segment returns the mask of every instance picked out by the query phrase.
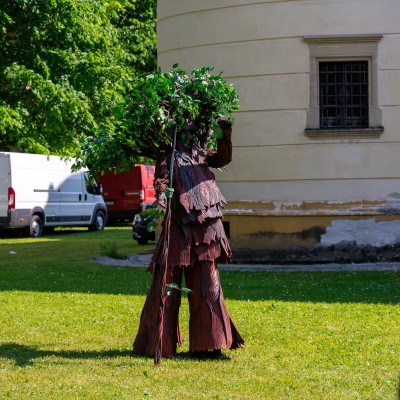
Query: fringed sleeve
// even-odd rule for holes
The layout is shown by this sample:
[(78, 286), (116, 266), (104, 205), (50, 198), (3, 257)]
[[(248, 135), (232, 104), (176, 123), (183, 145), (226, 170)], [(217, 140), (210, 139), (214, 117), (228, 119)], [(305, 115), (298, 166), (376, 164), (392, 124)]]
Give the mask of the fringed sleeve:
[(230, 123), (225, 122), (224, 124), (220, 124), (223, 129), (224, 133), (224, 139), (220, 140), (217, 140), (217, 151), (215, 152), (209, 151), (207, 158), (207, 162), (210, 167), (215, 168), (220, 168), (228, 164), (232, 161), (232, 144), (231, 140), (232, 130)]

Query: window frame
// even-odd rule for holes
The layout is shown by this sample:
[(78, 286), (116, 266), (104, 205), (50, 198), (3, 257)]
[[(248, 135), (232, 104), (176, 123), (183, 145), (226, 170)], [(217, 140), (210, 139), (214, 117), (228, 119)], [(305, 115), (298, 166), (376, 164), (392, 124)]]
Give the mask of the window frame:
[(365, 128), (369, 127), (369, 66), (367, 61), (319, 61), (319, 73), (320, 129), (333, 129)]
[[(372, 35), (336, 36), (305, 36), (304, 41), (308, 44), (310, 53), (310, 80), (309, 107), (307, 113), (307, 124), (305, 129), (305, 133), (310, 139), (317, 138), (338, 138), (355, 137), (378, 138), (384, 130), (382, 123), (382, 114), (378, 104), (378, 65), (377, 61), (378, 53), (378, 45), (383, 36), (379, 34)], [(320, 128), (319, 80), (319, 62), (340, 62), (342, 61), (368, 61), (368, 112), (369, 116), (368, 127), (364, 128)]]

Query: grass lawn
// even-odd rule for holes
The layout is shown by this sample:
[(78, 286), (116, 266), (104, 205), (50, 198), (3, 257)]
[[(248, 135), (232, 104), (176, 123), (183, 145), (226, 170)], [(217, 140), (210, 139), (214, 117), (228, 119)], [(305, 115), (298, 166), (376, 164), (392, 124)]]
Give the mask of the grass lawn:
[[(0, 399), (119, 399), (346, 399), (397, 400), (400, 371), (400, 274), (396, 272), (220, 272), (228, 309), (246, 343), (243, 349), (224, 352), (225, 358), (218, 360), (196, 360), (189, 355), (187, 343), (182, 346), (174, 359), (164, 359), (159, 367), (154, 367), (152, 359), (131, 355), (131, 345), (135, 336), (150, 277), (143, 268), (104, 266), (93, 263), (92, 258), (103, 253), (105, 248), (116, 248), (119, 254), (135, 254), (155, 246), (139, 246), (131, 239), (130, 227), (111, 227), (102, 232), (61, 230), (36, 240), (14, 234), (12, 238), (4, 235), (0, 238)], [(181, 323), (184, 336), (188, 339), (188, 306), (184, 296), (181, 312)]]

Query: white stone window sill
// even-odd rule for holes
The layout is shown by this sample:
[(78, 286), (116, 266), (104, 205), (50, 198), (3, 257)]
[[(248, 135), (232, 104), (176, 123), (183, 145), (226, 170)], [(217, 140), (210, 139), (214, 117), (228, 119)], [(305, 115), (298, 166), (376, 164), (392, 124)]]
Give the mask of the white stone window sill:
[(309, 128), (305, 128), (305, 135), (311, 139), (336, 139), (359, 138), (379, 138), (384, 131), (384, 127), (379, 126), (379, 127), (360, 128), (352, 129), (331, 129)]

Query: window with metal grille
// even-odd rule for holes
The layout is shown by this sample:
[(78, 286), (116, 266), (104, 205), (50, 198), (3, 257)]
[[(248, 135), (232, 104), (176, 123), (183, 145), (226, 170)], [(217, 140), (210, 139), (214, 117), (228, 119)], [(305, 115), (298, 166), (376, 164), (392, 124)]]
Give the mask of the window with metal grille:
[(336, 129), (347, 128), (365, 128), (369, 125), (368, 72), (368, 61), (352, 61), (336, 62), (319, 62), (319, 83), (320, 117), (320, 128)]

